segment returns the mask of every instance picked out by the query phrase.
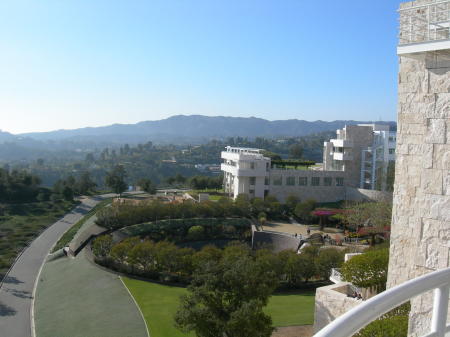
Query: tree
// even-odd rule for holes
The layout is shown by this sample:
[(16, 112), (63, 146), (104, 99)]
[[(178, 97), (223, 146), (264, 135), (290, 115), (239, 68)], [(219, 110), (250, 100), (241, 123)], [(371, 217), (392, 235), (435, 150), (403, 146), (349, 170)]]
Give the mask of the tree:
[(234, 337), (270, 337), (273, 330), (271, 318), (263, 312), (263, 307), (267, 305), (268, 299), (277, 285), (277, 275), (253, 257), (247, 249), (240, 246), (226, 247), (220, 261), (216, 263), (206, 263), (202, 265), (195, 271), (192, 283), (188, 288), (189, 295), (182, 297), (180, 306), (175, 316), (175, 325), (184, 332), (194, 331), (198, 337), (215, 337), (219, 336)]
[(146, 178), (143, 178), (138, 181), (138, 185), (146, 192), (150, 194), (155, 194), (156, 192), (156, 188), (155, 186), (150, 179)]
[(332, 248), (322, 249), (319, 252), (315, 262), (318, 276), (324, 280), (328, 280), (330, 276), (332, 268), (339, 268), (344, 261), (344, 253), (336, 249)]
[(371, 244), (374, 246), (376, 234), (384, 234), (386, 231), (386, 227), (390, 226), (392, 211), (392, 203), (384, 202), (364, 202), (362, 203), (358, 203), (347, 208), (345, 212), (342, 215), (342, 219), (347, 225), (356, 229), (365, 225), (364, 231), (371, 236)]
[(106, 185), (112, 189), (114, 193), (119, 194), (119, 197), (125, 191), (126, 191), (128, 186), (126, 182), (125, 181), (127, 175), (125, 170), (123, 166), (121, 165), (117, 165), (112, 171), (108, 173), (105, 179), (105, 181)]
[(89, 193), (95, 190), (95, 188), (97, 185), (91, 178), (90, 174), (88, 171), (84, 171), (81, 175), (76, 185), (79, 194), (84, 195)]
[(294, 214), (303, 221), (308, 222), (311, 220), (312, 216), (311, 217), (311, 213), (315, 208), (316, 204), (316, 200), (310, 199), (304, 202), (300, 203), (297, 204), (295, 208)]
[(286, 199), (286, 204), (288, 207), (290, 212), (294, 212), (297, 205), (300, 201), (300, 200), (297, 196), (293, 195), (289, 195)]
[(341, 270), (344, 280), (353, 284), (358, 287), (365, 288), (373, 288), (378, 292), (385, 290), (387, 278), (389, 255), (389, 248), (383, 248), (381, 249), (371, 249), (362, 254), (353, 257), (342, 265)]
[(65, 186), (62, 191), (62, 195), (64, 199), (64, 200), (71, 201), (72, 201), (74, 196), (74, 192), (72, 188), (68, 186)]
[(294, 144), (290, 146), (289, 151), (289, 155), (290, 153), (291, 158), (297, 159), (301, 159), (303, 155), (303, 147), (299, 144)]

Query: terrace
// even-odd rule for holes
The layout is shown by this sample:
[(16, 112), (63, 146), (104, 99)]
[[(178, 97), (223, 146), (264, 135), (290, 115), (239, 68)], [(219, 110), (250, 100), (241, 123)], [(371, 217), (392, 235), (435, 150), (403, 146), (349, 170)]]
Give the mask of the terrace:
[(450, 49), (450, 1), (429, 0), (426, 4), (417, 5), (417, 1), (409, 2), (402, 4), (399, 10), (399, 45), (397, 50), (399, 55), (447, 49)]

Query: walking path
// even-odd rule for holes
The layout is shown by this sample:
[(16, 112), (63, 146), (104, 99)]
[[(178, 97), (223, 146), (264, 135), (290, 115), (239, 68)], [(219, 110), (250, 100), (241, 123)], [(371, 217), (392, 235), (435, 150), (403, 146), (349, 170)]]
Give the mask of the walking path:
[(68, 229), (87, 213), (90, 209), (96, 205), (99, 201), (91, 198), (87, 198), (82, 200), (81, 204), (68, 214), (45, 230), (40, 236), (33, 241), (16, 262), (6, 277), (3, 285), (0, 291), (0, 330), (2, 336), (15, 337), (28, 337), (32, 335), (31, 321), (30, 317), (33, 291), (36, 279), (42, 265), (50, 249), (67, 229)]
[(75, 258), (62, 257), (58, 259), (46, 262), (40, 275), (36, 293), (35, 314), (36, 336), (41, 337), (53, 336), (76, 337), (148, 337), (146, 326), (137, 306), (118, 276), (95, 266), (86, 257), (85, 247)]
[(33, 295), (37, 277), (49, 251), (62, 235), (66, 231), (94, 207), (97, 203), (106, 198), (115, 196), (115, 194), (106, 194), (104, 195), (82, 199), (81, 204), (61, 219), (49, 227), (25, 249), (23, 253), (17, 260), (7, 276), (0, 290), (0, 328), (1, 336), (14, 337), (28, 337), (32, 336), (31, 316), (32, 310)]

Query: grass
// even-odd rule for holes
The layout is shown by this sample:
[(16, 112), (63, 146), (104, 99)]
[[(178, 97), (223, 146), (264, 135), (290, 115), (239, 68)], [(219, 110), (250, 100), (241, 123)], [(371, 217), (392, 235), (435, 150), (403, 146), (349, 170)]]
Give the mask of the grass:
[(2, 215), (0, 218), (0, 279), (4, 276), (16, 257), (25, 246), (47, 227), (55, 222), (75, 206), (76, 202), (61, 201), (59, 202), (47, 201), (43, 202), (6, 205), (1, 205)]
[[(167, 337), (165, 336), (177, 337), (196, 336), (193, 334), (184, 334), (174, 327), (173, 322), (173, 317), (179, 305), (179, 297), (187, 293), (185, 288), (162, 285), (128, 278), (123, 278), (124, 282), (130, 291), (140, 307), (149, 328), (151, 337)], [(304, 325), (313, 323), (314, 307), (314, 291), (299, 291), (290, 293), (278, 294), (271, 297), (268, 305), (264, 311), (272, 317), (274, 326)]]
[(279, 327), (297, 325), (309, 325), (314, 323), (314, 312), (315, 290), (302, 290), (288, 293), (276, 294), (271, 297), (268, 305), (264, 310), (267, 314), (271, 316), (273, 321), (274, 326)]
[(63, 235), (58, 241), (51, 252), (54, 252), (66, 246), (70, 243), (84, 223), (97, 213), (97, 211), (109, 204), (112, 200), (112, 198), (103, 200), (99, 203), (93, 208), (82, 218), (69, 229)]

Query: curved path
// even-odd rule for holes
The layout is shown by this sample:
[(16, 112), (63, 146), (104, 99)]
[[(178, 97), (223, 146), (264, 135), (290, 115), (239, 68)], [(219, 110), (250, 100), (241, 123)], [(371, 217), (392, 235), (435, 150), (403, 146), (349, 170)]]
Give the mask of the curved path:
[(64, 233), (68, 229), (80, 219), (99, 202), (105, 198), (115, 196), (110, 194), (96, 197), (82, 199), (81, 204), (61, 219), (49, 227), (37, 238), (30, 245), (19, 258), (14, 265), (7, 276), (0, 291), (0, 332), (1, 336), (16, 337), (32, 337), (31, 317), (32, 299), (34, 286), (42, 265), (52, 247)]

